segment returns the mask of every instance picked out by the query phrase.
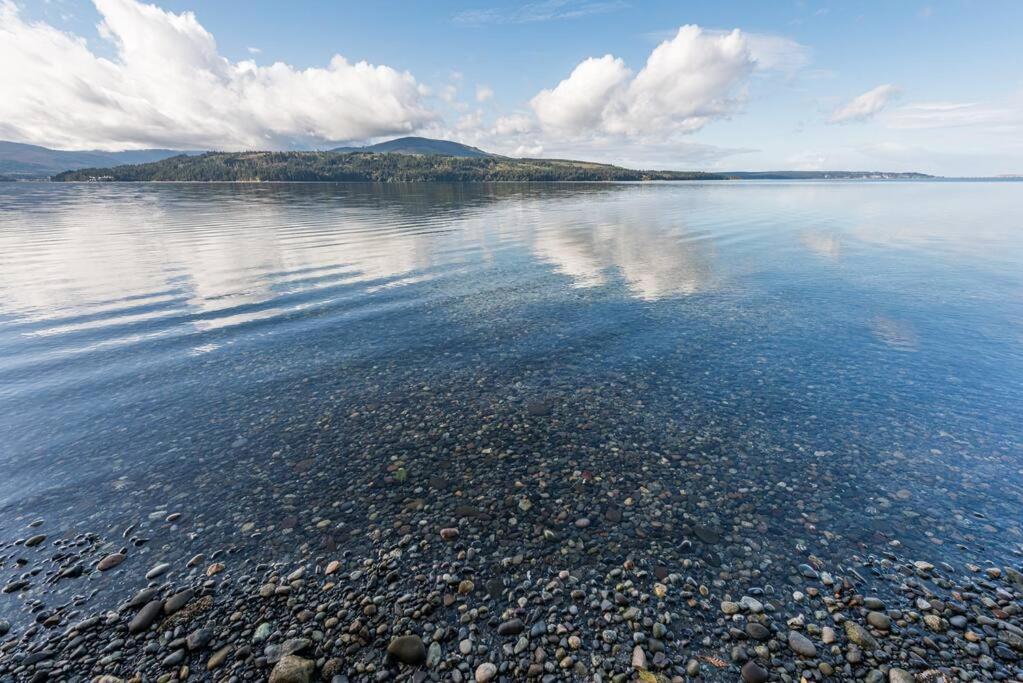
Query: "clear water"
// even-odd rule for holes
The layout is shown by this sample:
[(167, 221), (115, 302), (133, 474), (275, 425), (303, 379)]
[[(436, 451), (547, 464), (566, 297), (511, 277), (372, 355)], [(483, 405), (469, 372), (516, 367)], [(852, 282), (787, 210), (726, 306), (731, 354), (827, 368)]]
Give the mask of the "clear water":
[[(732, 514), (722, 500), (762, 515), (771, 552), (832, 556), (883, 549), (897, 539), (904, 550), (953, 560), (1002, 559), (1018, 553), (1023, 541), (1023, 183), (720, 182), (629, 185), (96, 185), (0, 184), (0, 540), (25, 537), (29, 520), (43, 518), (49, 531), (110, 533), (160, 510), (186, 509), (199, 520), (191, 534), (161, 537), (162, 553), (190, 553), (228, 544), (239, 552), (278, 557), (294, 551), (296, 532), (247, 540), (235, 525), (247, 519), (284, 519), (339, 495), (349, 458), (411, 461), (442, 448), (464, 453), (485, 447), (539, 460), (572, 451), (572, 467), (586, 467), (578, 447), (621, 450), (621, 468), (639, 470), (651, 459), (680, 457), (670, 489), (685, 489), (713, 519)], [(529, 432), (501, 425), (537, 400), (551, 404), (563, 430), (539, 452)], [(492, 496), (509, 494), (513, 481), (487, 481)]]

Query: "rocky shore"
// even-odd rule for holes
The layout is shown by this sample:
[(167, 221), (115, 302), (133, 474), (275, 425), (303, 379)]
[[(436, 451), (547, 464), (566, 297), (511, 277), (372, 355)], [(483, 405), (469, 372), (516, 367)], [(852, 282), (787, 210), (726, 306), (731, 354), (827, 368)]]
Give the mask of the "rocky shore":
[[(633, 392), (675, 380), (651, 375), (602, 390), (576, 389), (557, 400), (482, 403), (493, 391), (468, 399), (465, 386), (404, 388), (393, 404), (358, 396), (314, 422), (315, 409), (272, 397), (295, 408), (292, 417), (229, 439), (216, 457), (125, 474), (100, 496), (48, 505), (59, 520), (11, 511), (2, 520), (5, 540), (0, 546), (0, 681), (397, 681), (891, 681), (1020, 680), (1023, 676), (1023, 576), (1015, 522), (1005, 515), (1016, 499), (986, 494), (935, 497), (905, 489), (906, 471), (923, 460), (876, 452), (868, 462), (857, 448), (810, 451), (770, 445), (784, 431), (752, 431), (739, 439), (735, 425), (690, 415), (685, 426), (664, 420), (665, 411), (636, 402)], [(928, 472), (970, 483), (968, 471), (931, 457)], [(974, 500), (1001, 515), (994, 522)]]
[[(1, 621), (0, 680), (267, 680), (278, 683), (309, 681), (441, 681), (560, 680), (627, 681), (742, 680), (747, 682), (811, 680), (920, 681), (1018, 680), (1023, 673), (1023, 574), (1012, 568), (967, 566), (961, 574), (951, 566), (904, 560), (892, 555), (851, 559), (845, 568), (792, 565), (780, 585), (765, 582), (759, 569), (745, 562), (711, 567), (703, 560), (666, 551), (664, 565), (632, 557), (618, 563), (594, 553), (583, 567), (567, 559), (538, 565), (522, 554), (496, 558), (486, 552), (486, 539), (474, 531), (474, 511), (466, 509), (455, 526), (437, 528), (424, 505), (410, 498), (415, 523), (372, 556), (321, 556), (297, 565), (233, 566), (230, 558), (193, 558), (184, 566), (154, 565), (145, 573), (148, 585), (109, 611), (90, 614), (71, 605), (19, 633)], [(52, 540), (40, 532), (4, 549), (5, 556), (71, 555), (85, 539)], [(569, 526), (575, 532), (545, 534), (548, 545), (584, 545), (591, 520), (578, 517)], [(82, 571), (119, 572), (125, 554), (113, 552)], [(717, 531), (693, 528), (694, 541), (711, 545), (723, 539)], [(11, 582), (3, 592), (16, 593), (22, 586)]]

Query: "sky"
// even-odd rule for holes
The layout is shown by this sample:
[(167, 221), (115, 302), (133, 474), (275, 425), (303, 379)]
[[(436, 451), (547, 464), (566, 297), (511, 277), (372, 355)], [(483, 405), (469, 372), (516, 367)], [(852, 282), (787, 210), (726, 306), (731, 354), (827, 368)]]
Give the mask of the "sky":
[(0, 0), (0, 139), (64, 149), (324, 149), (412, 135), (452, 139), (505, 155), (594, 160), (657, 169), (758, 170), (776, 169), (918, 171), (943, 175), (1023, 174), (1023, 2), (991, 0), (849, 2), (804, 0), (697, 3), (683, 1), (595, 0), (376, 2), (244, 0)]

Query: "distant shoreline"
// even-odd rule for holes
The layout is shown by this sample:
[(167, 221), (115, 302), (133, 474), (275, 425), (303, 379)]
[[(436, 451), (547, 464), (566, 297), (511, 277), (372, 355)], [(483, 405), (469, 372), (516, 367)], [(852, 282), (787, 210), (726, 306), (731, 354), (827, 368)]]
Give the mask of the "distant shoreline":
[(891, 173), (875, 171), (801, 171), (727, 172), (639, 170), (612, 165), (573, 160), (516, 158), (493, 156), (461, 156), (391, 152), (334, 151), (330, 152), (212, 152), (199, 155), (180, 155), (149, 163), (71, 170), (52, 176), (52, 181), (135, 182), (173, 181), (227, 182), (595, 182), (638, 181), (859, 179), (866, 180), (926, 179), (933, 176), (913, 172)]
[(1023, 182), (1023, 177), (967, 177), (931, 176), (916, 178), (870, 178), (862, 177), (800, 178), (736, 178), (738, 177), (635, 180), (510, 180), (495, 179), (470, 181), (456, 180), (161, 180), (52, 180), (48, 178), (0, 179), (0, 183), (23, 184), (45, 184), (98, 185), (103, 184), (144, 185), (152, 184), (169, 185), (182, 184), (191, 185), (299, 185), (316, 184), (320, 185), (343, 184), (416, 185), (439, 184), (534, 184), (538, 185), (553, 184), (659, 184), (719, 182), (736, 183), (779, 183), (792, 182), (821, 183), (900, 183), (933, 182), (966, 183), (972, 182), (995, 183), (1014, 183)]

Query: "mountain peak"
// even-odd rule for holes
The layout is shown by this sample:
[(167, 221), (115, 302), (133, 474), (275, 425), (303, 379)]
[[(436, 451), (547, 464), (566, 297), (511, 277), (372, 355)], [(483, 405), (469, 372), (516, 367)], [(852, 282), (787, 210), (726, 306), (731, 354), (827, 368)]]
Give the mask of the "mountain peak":
[(330, 150), (337, 152), (358, 152), (391, 153), (414, 155), (438, 155), (460, 157), (492, 157), (497, 156), (474, 147), (452, 141), (413, 136), (407, 136), (371, 145), (360, 147), (343, 147)]

